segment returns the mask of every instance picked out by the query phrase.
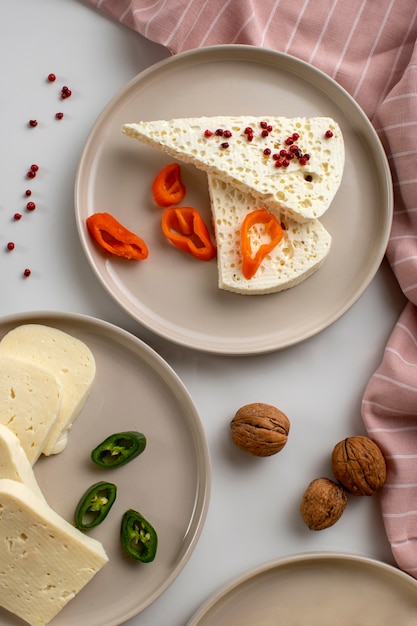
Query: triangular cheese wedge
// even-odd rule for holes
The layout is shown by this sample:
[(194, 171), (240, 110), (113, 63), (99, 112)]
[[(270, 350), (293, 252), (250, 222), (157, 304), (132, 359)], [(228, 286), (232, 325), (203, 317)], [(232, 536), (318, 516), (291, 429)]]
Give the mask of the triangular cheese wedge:
[(58, 418), (63, 400), (63, 387), (57, 378), (52, 372), (32, 363), (28, 363), (16, 358), (7, 357), (0, 353), (0, 423), (10, 429), (18, 438), (32, 466), (40, 456), (50, 431)]
[(0, 543), (0, 605), (33, 626), (43, 626), (51, 621), (61, 610), (95, 575), (107, 563), (108, 558), (101, 543), (81, 532), (55, 512), (25, 484), (8, 479), (0, 479), (0, 531), (2, 539)]
[(179, 160), (193, 165), (252, 195), (267, 208), (279, 215), (283, 213), (295, 220), (300, 222), (321, 217), (329, 207), (341, 183), (345, 158), (343, 137), (339, 125), (329, 117), (296, 118), (243, 116), (239, 117), (217, 116), (127, 123), (122, 126), (122, 132)]
[[(253, 277), (247, 280), (242, 272), (241, 240), (240, 233), (242, 222), (247, 214), (263, 206), (253, 197), (215, 176), (209, 174), (208, 179), (214, 230), (216, 235), (219, 288), (241, 294), (267, 294), (291, 288), (307, 278), (321, 266), (330, 251), (331, 243), (331, 236), (317, 219), (301, 224), (283, 215), (280, 220), (284, 230), (283, 238), (264, 260)], [(254, 226), (251, 242), (252, 251), (255, 252), (260, 245), (269, 241), (269, 237), (263, 234), (261, 227), (256, 230)]]
[(0, 342), (0, 355), (11, 355), (25, 363), (31, 363), (46, 369), (55, 375), (62, 385), (64, 391), (60, 412), (56, 421), (53, 425), (41, 451), (46, 455), (55, 454), (61, 452), (67, 444), (69, 430), (84, 405), (92, 386), (95, 377), (96, 369), (94, 357), (89, 348), (80, 340), (58, 329), (40, 324), (23, 324), (8, 332)]

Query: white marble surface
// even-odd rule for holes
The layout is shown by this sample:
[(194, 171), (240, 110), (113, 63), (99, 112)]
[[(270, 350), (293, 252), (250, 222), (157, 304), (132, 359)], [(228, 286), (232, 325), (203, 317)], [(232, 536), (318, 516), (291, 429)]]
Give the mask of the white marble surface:
[[(253, 357), (218, 357), (179, 348), (147, 332), (123, 312), (98, 283), (81, 250), (75, 226), (73, 193), (76, 169), (88, 133), (100, 111), (125, 83), (148, 66), (168, 56), (166, 51), (77, 0), (19, 0), (0, 4), (1, 89), (0, 102), (1, 153), (0, 189), (0, 315), (41, 310), (81, 313), (104, 319), (133, 332), (157, 350), (177, 372), (192, 395), (205, 426), (212, 459), (212, 491), (210, 509), (200, 541), (182, 573), (158, 601), (127, 624), (131, 626), (184, 626), (203, 601), (234, 577), (263, 562), (293, 553), (323, 550), (360, 554), (392, 563), (391, 552), (385, 536), (377, 497), (351, 500), (343, 517), (333, 528), (318, 533), (310, 532), (300, 519), (298, 508), (303, 491), (312, 478), (329, 474), (329, 454), (338, 439), (364, 432), (359, 408), (366, 383), (381, 360), (384, 346), (404, 303), (393, 275), (385, 262), (363, 296), (343, 318), (312, 339), (284, 351)], [(289, 442), (282, 454), (263, 460), (248, 458), (232, 446), (229, 437), (229, 422), (238, 407), (252, 401), (272, 402), (288, 414), (293, 425)], [(25, 214), (26, 170), (36, 161), (43, 167), (36, 181), (36, 216)], [(45, 82), (52, 71), (74, 91), (70, 102), (60, 102), (56, 87)], [(36, 133), (28, 129), (27, 122), (35, 118), (40, 123)], [(53, 116), (59, 110), (65, 111), (65, 119), (57, 122)], [(13, 213), (22, 212), (27, 219), (15, 223)], [(5, 249), (9, 240), (17, 242), (12, 254)], [(21, 276), (26, 266), (33, 272), (27, 280)]]

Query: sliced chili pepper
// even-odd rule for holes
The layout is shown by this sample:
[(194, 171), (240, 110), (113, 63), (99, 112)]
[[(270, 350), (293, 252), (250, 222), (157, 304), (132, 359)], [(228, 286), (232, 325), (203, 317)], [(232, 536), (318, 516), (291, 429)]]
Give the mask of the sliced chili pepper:
[(103, 468), (113, 468), (118, 467), (127, 463), (142, 453), (146, 446), (146, 437), (142, 433), (134, 431), (126, 431), (113, 434), (108, 437), (91, 452), (91, 458), (93, 462)]
[(158, 542), (157, 533), (151, 524), (138, 512), (132, 509), (128, 509), (123, 516), (121, 526), (121, 544), (126, 553), (135, 559), (145, 563), (148, 563), (154, 560), (156, 554)]
[(166, 166), (158, 173), (153, 182), (152, 187), (153, 198), (158, 205), (162, 207), (168, 207), (177, 204), (182, 201), (186, 193), (186, 189), (181, 180), (180, 176), (181, 172), (179, 164), (174, 162)]
[[(242, 272), (246, 279), (252, 278), (255, 274), (263, 260), (281, 240), (283, 236), (283, 230), (281, 225), (276, 217), (265, 209), (257, 209), (246, 215), (241, 227)], [(265, 232), (270, 238), (270, 242), (260, 245), (255, 254), (252, 254), (250, 232), (251, 227), (256, 224), (263, 224), (265, 228)]]
[(203, 219), (197, 210), (191, 207), (172, 207), (165, 210), (162, 216), (162, 229), (164, 234), (171, 243), (178, 248), (192, 255), (201, 260), (209, 260), (216, 256), (216, 249), (212, 243), (208, 229)]
[(109, 213), (95, 213), (88, 217), (86, 221), (88, 229), (91, 235), (100, 246), (112, 254), (123, 257), (130, 260), (142, 260), (148, 258), (148, 249), (144, 241), (134, 233), (128, 230)]
[(82, 530), (88, 530), (97, 526), (106, 518), (116, 498), (117, 492), (117, 488), (115, 484), (107, 482), (101, 481), (92, 485), (84, 494), (77, 505), (75, 513), (75, 525)]

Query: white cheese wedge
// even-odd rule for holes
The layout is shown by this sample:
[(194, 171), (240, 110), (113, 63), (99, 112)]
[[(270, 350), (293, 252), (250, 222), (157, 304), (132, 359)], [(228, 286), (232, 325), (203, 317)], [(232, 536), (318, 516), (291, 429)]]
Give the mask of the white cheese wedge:
[(8, 428), (0, 423), (0, 479), (5, 478), (26, 484), (34, 494), (44, 500), (44, 497), (27, 456), (24, 451), (17, 436)]
[[(250, 116), (234, 117), (217, 116), (213, 117), (190, 118), (127, 123), (122, 126), (123, 133), (166, 153), (175, 158), (212, 174), (250, 194), (262, 202), (265, 207), (279, 215), (283, 213), (295, 220), (300, 222), (321, 217), (329, 207), (341, 183), (345, 159), (344, 142), (340, 126), (330, 117), (295, 118), (275, 117), (254, 117)], [(230, 136), (215, 134), (218, 129), (230, 132)], [(278, 156), (281, 150), (286, 150), (292, 157)], [(269, 131), (261, 127), (261, 123), (271, 127)], [(247, 128), (253, 129), (251, 141)], [(206, 130), (213, 134), (207, 138)], [(329, 130), (332, 136), (326, 136)], [(287, 141), (294, 141), (290, 146)], [(280, 167), (275, 166), (278, 160)]]
[(18, 438), (32, 466), (35, 463), (42, 451), (50, 431), (59, 416), (63, 398), (63, 388), (60, 382), (53, 373), (35, 364), (22, 361), (0, 353), (0, 423), (11, 430)]
[(32, 626), (43, 626), (53, 619), (61, 610), (95, 575), (109, 560), (100, 542), (82, 533), (62, 518), (47, 505), (45, 501), (35, 495), (27, 485), (7, 479), (0, 479), (0, 605), (27, 622)]
[[(241, 226), (246, 215), (259, 208), (263, 208), (254, 197), (227, 183), (215, 176), (209, 175), (208, 179), (214, 228), (217, 242), (218, 288), (246, 295), (265, 294), (281, 291), (293, 287), (304, 280), (319, 268), (327, 257), (331, 247), (331, 236), (317, 219), (302, 224), (283, 216), (279, 217), (284, 230), (283, 237), (276, 247), (266, 256), (254, 276), (248, 280), (242, 273)], [(269, 243), (270, 239), (262, 225), (258, 225), (249, 230), (252, 254), (263, 244)]]
[(95, 359), (90, 349), (80, 340), (58, 329), (40, 324), (24, 324), (13, 329), (6, 334), (0, 342), (0, 355), (8, 355), (27, 363), (31, 363), (44, 368), (53, 373), (61, 383), (63, 388), (63, 396), (60, 412), (56, 421), (53, 425), (42, 449), (43, 454), (47, 455), (59, 453), (65, 448), (68, 438), (68, 432), (83, 407), (91, 389), (96, 373)]

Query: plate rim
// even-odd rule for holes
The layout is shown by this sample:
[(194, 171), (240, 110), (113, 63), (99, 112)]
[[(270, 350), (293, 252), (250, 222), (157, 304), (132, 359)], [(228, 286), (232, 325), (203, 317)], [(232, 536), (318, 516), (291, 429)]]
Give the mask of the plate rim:
[[(77, 324), (94, 330), (102, 336), (121, 339), (120, 346), (124, 342), (131, 343), (146, 356), (146, 363), (152, 363), (156, 375), (162, 379), (161, 372), (172, 382), (175, 392), (180, 391), (183, 398), (187, 400), (193, 416), (193, 426), (199, 434), (199, 445), (198, 456), (202, 456), (201, 464), (205, 469), (203, 479), (198, 481), (200, 486), (196, 494), (200, 493), (200, 497), (195, 499), (201, 501), (201, 510), (197, 518), (191, 516), (187, 528), (187, 532), (195, 520), (195, 530), (186, 549), (181, 552), (181, 557), (174, 567), (165, 578), (163, 584), (146, 598), (135, 608), (123, 613), (122, 619), (119, 614), (110, 618), (104, 625), (101, 621), (99, 626), (119, 626), (121, 618), (124, 622), (137, 616), (159, 599), (163, 594), (169, 588), (186, 566), (197, 545), (203, 531), (209, 510), (212, 486), (212, 462), (204, 425), (196, 405), (186, 386), (170, 364), (153, 348), (143, 340), (127, 330), (108, 321), (86, 314), (39, 309), (41, 310), (27, 311), (0, 316), (0, 330), (6, 326), (19, 325), (29, 323), (44, 323), (69, 324)], [(199, 509), (195, 505), (193, 514)], [(53, 620), (59, 620), (59, 613)], [(135, 352), (139, 358), (139, 352)]]
[[(243, 356), (268, 353), (281, 350), (298, 344), (320, 333), (345, 315), (362, 296), (374, 278), (384, 259), (389, 239), (394, 209), (393, 184), (389, 162), (381, 141), (372, 123), (361, 107), (344, 87), (320, 69), (297, 57), (277, 50), (244, 44), (221, 44), (195, 49), (187, 50), (157, 62), (130, 79), (109, 101), (96, 119), (88, 135), (82, 151), (76, 173), (74, 191), (74, 202), (76, 226), (83, 251), (98, 281), (110, 296), (136, 323), (158, 336), (179, 346), (210, 354), (232, 356)], [(221, 57), (227, 60), (241, 60), (248, 55), (256, 62), (258, 58), (272, 66), (280, 66), (284, 63), (315, 76), (331, 90), (337, 92), (360, 119), (366, 130), (367, 138), (378, 157), (375, 162), (377, 170), (384, 173), (383, 180), (384, 186), (383, 193), (386, 203), (381, 214), (384, 225), (379, 242), (367, 275), (353, 291), (350, 297), (330, 315), (307, 329), (300, 331), (291, 337), (274, 338), (275, 334), (260, 335), (255, 338), (242, 337), (232, 340), (218, 337), (213, 333), (209, 337), (200, 332), (188, 332), (168, 322), (164, 323), (143, 313), (132, 311), (134, 307), (120, 301), (115, 295), (97, 266), (87, 245), (84, 226), (81, 222), (78, 207), (80, 203), (83, 166), (97, 130), (120, 99), (149, 76), (190, 59), (195, 63), (213, 61)]]
[(243, 573), (234, 577), (207, 598), (187, 622), (186, 626), (199, 626), (200, 620), (206, 616), (208, 612), (219, 602), (235, 591), (242, 585), (255, 578), (271, 571), (293, 565), (309, 563), (318, 563), (326, 561), (346, 561), (365, 566), (375, 567), (386, 572), (395, 578), (417, 589), (417, 580), (397, 567), (372, 557), (356, 553), (329, 551), (311, 551), (299, 553), (294, 553), (271, 560), (265, 562), (254, 566)]

